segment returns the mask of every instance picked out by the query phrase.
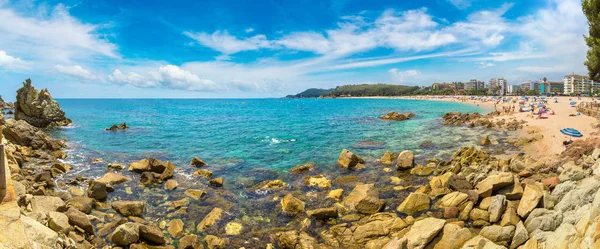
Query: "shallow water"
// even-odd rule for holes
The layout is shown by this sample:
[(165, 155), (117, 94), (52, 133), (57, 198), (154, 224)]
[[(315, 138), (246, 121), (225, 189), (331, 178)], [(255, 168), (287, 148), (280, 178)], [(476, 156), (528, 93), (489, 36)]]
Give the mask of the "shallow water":
[[(287, 174), (287, 170), (296, 165), (314, 161), (318, 168), (307, 175), (323, 174), (333, 182), (333, 188), (342, 188), (348, 193), (357, 182), (375, 182), (380, 189), (382, 198), (388, 199), (388, 211), (395, 209), (409, 191), (394, 191), (390, 182), (391, 175), (407, 180), (400, 185), (416, 185), (428, 182), (427, 177), (416, 177), (400, 172), (383, 172), (384, 166), (374, 161), (388, 151), (414, 150), (419, 163), (432, 158), (447, 159), (460, 147), (477, 145), (482, 136), (490, 135), (501, 140), (507, 135), (491, 129), (441, 126), (441, 115), (449, 111), (472, 112), (487, 112), (478, 107), (461, 103), (390, 99), (204, 99), (59, 99), (60, 105), (74, 122), (73, 126), (49, 131), (53, 137), (69, 139), (68, 159), (64, 160), (76, 168), (64, 176), (65, 180), (78, 175), (95, 178), (107, 173), (106, 164), (112, 162), (127, 164), (135, 160), (151, 157), (172, 161), (177, 167), (175, 178), (180, 184), (178, 190), (168, 191), (162, 187), (140, 188), (138, 174), (125, 171), (118, 172), (133, 178), (131, 182), (116, 187), (114, 193), (109, 194), (109, 201), (120, 199), (138, 199), (147, 202), (145, 218), (156, 222), (178, 218), (185, 220), (187, 231), (195, 231), (194, 226), (214, 207), (222, 207), (227, 213), (225, 220), (243, 223), (245, 229), (255, 232), (246, 236), (265, 238), (273, 227), (299, 226), (294, 219), (277, 212), (278, 197), (290, 191), (307, 203), (307, 209), (331, 206), (335, 201), (324, 198), (328, 191), (304, 186), (304, 175)], [(193, 156), (197, 156), (209, 163), (208, 169), (213, 171), (213, 177), (224, 177), (225, 187), (217, 189), (208, 186), (206, 179), (190, 175), (197, 169), (187, 165)], [(340, 169), (335, 163), (342, 148), (347, 148), (366, 159), (367, 169), (356, 172)], [(182, 191), (190, 188), (207, 190), (207, 196), (199, 201), (191, 200), (186, 212), (180, 212), (169, 207), (169, 203), (186, 197)], [(280, 178), (289, 185), (279, 190), (265, 191), (254, 188), (259, 182)], [(390, 111), (413, 112), (417, 116), (407, 121), (390, 121), (377, 118)], [(125, 121), (131, 128), (125, 131), (104, 131), (108, 126)], [(212, 234), (223, 234), (222, 226), (206, 232)], [(103, 158), (103, 163), (91, 164), (92, 158)]]

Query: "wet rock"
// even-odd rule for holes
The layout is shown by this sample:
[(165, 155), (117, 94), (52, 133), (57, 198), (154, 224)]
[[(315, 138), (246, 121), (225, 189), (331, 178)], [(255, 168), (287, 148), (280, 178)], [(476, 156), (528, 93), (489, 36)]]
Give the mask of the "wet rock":
[(53, 157), (59, 159), (63, 159), (67, 158), (67, 154), (64, 151), (58, 150), (51, 153), (52, 158)]
[(526, 218), (527, 216), (538, 204), (543, 195), (543, 193), (541, 189), (537, 186), (533, 185), (526, 185), (522, 198), (518, 205), (517, 212), (521, 217)]
[(434, 168), (432, 167), (428, 167), (420, 165), (418, 165), (410, 170), (410, 173), (414, 175), (422, 176), (426, 176), (430, 175), (434, 172)]
[(212, 177), (213, 172), (209, 170), (205, 169), (201, 169), (194, 172), (193, 175), (196, 176), (202, 177), (208, 179)]
[(489, 136), (485, 136), (480, 140), (480, 144), (483, 146), (489, 145), (491, 142), (489, 138)]
[(108, 172), (99, 179), (95, 181), (99, 182), (104, 183), (108, 185), (115, 186), (132, 180), (132, 179), (123, 175), (117, 173), (109, 172)]
[(73, 207), (84, 213), (89, 214), (94, 206), (95, 202), (94, 199), (87, 197), (79, 196), (71, 199), (67, 201), (66, 206), (69, 207)]
[(56, 232), (67, 234), (71, 228), (69, 224), (69, 220), (67, 216), (65, 214), (58, 212), (53, 212), (53, 211), (48, 213), (48, 227), (55, 231)]
[(184, 228), (183, 229), (184, 224), (182, 220), (180, 219), (174, 219), (176, 220), (171, 220), (168, 224), (168, 228), (167, 230), (171, 237), (176, 238), (180, 237), (183, 234)]
[(30, 78), (23, 82), (23, 87), (17, 90), (16, 102), (14, 103), (15, 107), (15, 113), (14, 115), (16, 120), (23, 120), (32, 125), (38, 127), (43, 128), (51, 126), (65, 126), (73, 122), (70, 119), (66, 118), (64, 112), (59, 105), (51, 96), (47, 89), (43, 89), (39, 92), (32, 86)]
[(118, 163), (109, 163), (107, 166), (108, 169), (117, 170), (122, 170), (126, 168), (126, 166), (122, 164)]
[(139, 235), (142, 240), (155, 244), (165, 244), (166, 242), (163, 232), (158, 227), (150, 225), (143, 225), (139, 226)]
[(189, 189), (184, 192), (185, 195), (194, 199), (194, 200), (198, 200), (207, 194), (206, 193), (206, 192), (202, 190), (190, 189)]
[(340, 164), (342, 168), (354, 169), (355, 168), (359, 169), (360, 168), (364, 168), (364, 164), (363, 166), (364, 161), (363, 159), (351, 152), (345, 149), (343, 149), (338, 159), (338, 163)]
[(411, 169), (414, 165), (414, 155), (412, 151), (407, 150), (405, 151), (400, 152), (397, 158), (396, 167), (398, 170), (402, 170)]
[(73, 207), (70, 207), (65, 214), (68, 218), (69, 219), (69, 223), (82, 229), (87, 233), (93, 235), (94, 233), (94, 228), (92, 225), (90, 220), (86, 214)]
[(191, 165), (198, 168), (203, 167), (209, 165), (206, 162), (197, 157), (195, 157), (190, 161), (190, 165)]
[(508, 246), (512, 240), (513, 236), (514, 236), (515, 228), (514, 226), (507, 226), (491, 225), (493, 226), (488, 226), (483, 228), (480, 232), (480, 235), (488, 239), (497, 244), (505, 246)]
[(319, 248), (317, 240), (312, 237), (304, 232), (300, 233), (297, 231), (288, 231), (286, 232), (281, 232), (276, 234), (278, 241), (279, 248), (284, 249), (300, 249)]
[(429, 209), (430, 201), (430, 199), (428, 195), (419, 193), (410, 193), (406, 198), (399, 206), (397, 209), (398, 212), (400, 212), (411, 215), (415, 213)]
[(381, 119), (385, 119), (399, 121), (407, 120), (415, 116), (413, 113), (400, 113), (393, 111), (390, 112), (384, 115), (380, 116)]
[(208, 228), (214, 225), (222, 219), (223, 211), (221, 208), (214, 208), (210, 213), (206, 215), (202, 221), (197, 225), (197, 230), (198, 232), (202, 232), (206, 230)]
[(230, 222), (226, 224), (225, 229), (226, 234), (231, 236), (232, 235), (238, 235), (242, 233), (243, 228), (242, 224), (235, 222)]
[(225, 249), (226, 247), (226, 242), (222, 239), (218, 237), (211, 235), (207, 235), (203, 240), (206, 244), (207, 245), (207, 249)]
[(116, 228), (114, 232), (110, 235), (111, 240), (114, 244), (122, 246), (126, 246), (136, 242), (139, 240), (139, 225), (134, 223), (129, 222), (121, 225)]
[(315, 164), (311, 162), (305, 164), (299, 165), (296, 166), (291, 169), (290, 170), (291, 173), (296, 173), (296, 174), (309, 172), (310, 171), (314, 170), (315, 166)]
[(180, 239), (178, 241), (178, 249), (204, 249), (202, 242), (198, 236), (196, 235), (190, 234), (192, 235), (186, 235)]
[(315, 176), (305, 177), (305, 184), (312, 187), (317, 187), (323, 189), (327, 189), (331, 188), (332, 182), (324, 176), (322, 175), (319, 175)]
[(221, 177), (213, 179), (212, 178), (209, 182), (209, 184), (215, 187), (222, 187), (223, 185), (223, 178)]
[(150, 171), (151, 169), (151, 167), (148, 159), (144, 159), (131, 163), (128, 170), (131, 171), (140, 173), (143, 172)]
[(379, 162), (386, 165), (392, 165), (397, 156), (395, 153), (387, 151), (388, 152), (385, 152), (383, 156), (380, 158)]
[(360, 184), (355, 186), (355, 187), (345, 199), (343, 200), (342, 205), (343, 205), (351, 210), (354, 210), (360, 213), (367, 214), (373, 214), (379, 211), (384, 205), (385, 201), (379, 198), (379, 192), (376, 187), (372, 184)]
[(293, 194), (287, 194), (281, 201), (282, 210), (285, 214), (293, 216), (304, 212), (305, 208), (305, 203), (292, 195)]
[(105, 183), (97, 181), (90, 181), (89, 186), (87, 192), (87, 196), (94, 199), (99, 201), (103, 201), (106, 200), (107, 196), (107, 187)]
[(177, 188), (179, 184), (178, 183), (177, 181), (173, 179), (168, 179), (170, 180), (167, 180), (165, 184), (165, 188), (168, 190), (173, 190)]
[(334, 189), (336, 190), (332, 190), (328, 193), (327, 198), (328, 198), (336, 200), (341, 200), (342, 196), (344, 192), (344, 190), (342, 189)]
[(410, 229), (408, 233), (406, 233), (404, 237), (408, 240), (407, 245), (408, 249), (422, 249), (441, 231), (445, 224), (445, 220), (441, 219), (431, 218), (426, 218), (415, 222)]
[(134, 216), (139, 217), (143, 215), (144, 209), (144, 203), (140, 201), (116, 201), (112, 203), (112, 208), (120, 214), (127, 217), (128, 216)]
[(105, 129), (108, 131), (114, 131), (121, 130), (125, 130), (130, 128), (131, 127), (127, 126), (126, 122), (122, 122), (120, 125), (114, 124), (108, 128)]
[(308, 216), (318, 220), (324, 220), (333, 219), (338, 217), (338, 212), (336, 207), (330, 207), (328, 208), (321, 208), (310, 210), (306, 212)]
[(282, 187), (287, 186), (287, 184), (281, 180), (280, 179), (276, 179), (276, 180), (269, 181), (265, 181), (260, 183), (255, 187), (258, 189), (278, 189)]

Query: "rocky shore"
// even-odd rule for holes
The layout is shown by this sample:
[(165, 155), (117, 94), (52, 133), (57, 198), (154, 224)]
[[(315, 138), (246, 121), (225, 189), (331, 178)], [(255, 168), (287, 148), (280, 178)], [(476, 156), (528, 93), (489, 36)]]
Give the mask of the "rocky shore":
[[(98, 178), (86, 178), (69, 172), (73, 168), (62, 160), (70, 156), (65, 151), (65, 142), (51, 138), (43, 131), (22, 120), (7, 119), (2, 125), (8, 163), (19, 206), (20, 219), (26, 227), (26, 236), (8, 248), (329, 248), (526, 248), (600, 248), (600, 140), (590, 139), (577, 141), (553, 160), (541, 160), (534, 155), (520, 154), (502, 158), (475, 147), (460, 148), (449, 158), (417, 159), (413, 151), (387, 152), (378, 159), (363, 158), (350, 150), (342, 150), (336, 163), (330, 166), (309, 162), (292, 168), (283, 176), (266, 169), (253, 169), (247, 178), (230, 179), (209, 162), (193, 156), (188, 165), (175, 165), (169, 161), (152, 158), (122, 162), (93, 161), (95, 167), (106, 167), (106, 173)], [(451, 113), (443, 116), (447, 125), (480, 126), (512, 132), (521, 129), (524, 123), (495, 113), (485, 116), (470, 114)], [(184, 168), (194, 169), (192, 176), (184, 176), (179, 173)], [(537, 135), (522, 138), (518, 146), (524, 146)], [(248, 180), (254, 175), (260, 175), (264, 181), (257, 182)], [(489, 141), (482, 146), (494, 146)], [(6, 238), (0, 238), (0, 243), (7, 242)]]

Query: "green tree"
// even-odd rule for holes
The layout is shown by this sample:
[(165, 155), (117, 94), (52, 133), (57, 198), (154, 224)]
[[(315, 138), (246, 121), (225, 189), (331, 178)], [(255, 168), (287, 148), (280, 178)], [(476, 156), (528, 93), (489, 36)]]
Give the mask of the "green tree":
[(582, 9), (587, 18), (589, 26), (589, 35), (584, 37), (589, 49), (587, 52), (587, 58), (584, 64), (588, 67), (588, 73), (590, 78), (595, 81), (600, 81), (600, 0), (582, 0)]

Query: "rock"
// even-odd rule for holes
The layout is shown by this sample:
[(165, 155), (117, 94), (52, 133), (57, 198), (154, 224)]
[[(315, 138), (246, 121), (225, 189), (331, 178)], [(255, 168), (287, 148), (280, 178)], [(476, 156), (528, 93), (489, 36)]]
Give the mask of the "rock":
[(297, 173), (295, 174), (304, 173), (311, 171), (315, 168), (315, 164), (311, 162), (308, 163), (296, 166), (291, 169), (290, 170), (291, 173)]
[(514, 249), (526, 242), (529, 238), (528, 232), (527, 231), (523, 223), (524, 222), (519, 221), (519, 222), (516, 226), (515, 232), (510, 245), (510, 249)]
[(128, 216), (134, 216), (139, 217), (143, 215), (144, 209), (144, 202), (140, 201), (116, 201), (112, 203), (112, 208), (120, 214), (127, 217)]
[(456, 191), (458, 192), (453, 192), (444, 196), (437, 202), (437, 206), (440, 207), (457, 207), (468, 200), (468, 195), (464, 193), (460, 192)]
[(514, 179), (513, 175), (509, 172), (502, 172), (496, 175), (491, 175), (486, 178), (482, 181), (478, 183), (475, 187), (476, 192), (480, 195), (480, 198), (484, 198), (492, 195), (493, 191), (496, 191), (502, 188), (514, 184)]
[(226, 244), (224, 240), (215, 236), (211, 235), (207, 235), (203, 240), (206, 244), (208, 249), (224, 249), (226, 248)]
[(459, 175), (453, 174), (449, 177), (448, 181), (448, 185), (449, 185), (451, 189), (458, 191), (464, 192), (468, 190), (472, 190), (473, 188), (472, 184), (462, 175)]
[(222, 187), (223, 185), (223, 178), (221, 177), (213, 179), (212, 178), (209, 182), (209, 184), (215, 187)]
[(434, 218), (425, 218), (414, 223), (408, 232), (404, 237), (408, 240), (407, 245), (407, 249), (421, 249), (425, 247), (439, 232), (444, 226), (446, 220)]
[(337, 162), (341, 165), (342, 168), (354, 169), (355, 168), (362, 168), (364, 167), (363, 162), (364, 164), (364, 160), (358, 156), (351, 152), (345, 149), (343, 149), (339, 157)]
[(142, 240), (155, 244), (159, 244), (159, 245), (167, 243), (166, 242), (163, 232), (158, 227), (150, 225), (143, 225), (139, 226), (139, 235)]
[(51, 153), (52, 158), (53, 157), (59, 159), (63, 159), (67, 158), (67, 154), (64, 151), (58, 150)]
[(122, 170), (126, 168), (126, 166), (122, 164), (118, 163), (109, 163), (107, 166), (108, 169), (117, 170)]
[(209, 227), (213, 226), (214, 225), (222, 219), (223, 210), (220, 208), (213, 208), (210, 213), (206, 215), (202, 221), (197, 225), (197, 230), (198, 232), (202, 232)]
[(341, 200), (342, 196), (344, 192), (344, 190), (342, 189), (334, 189), (336, 190), (332, 190), (328, 193), (327, 198), (330, 198), (336, 200)]
[(195, 157), (190, 161), (190, 165), (198, 168), (203, 167), (209, 165), (206, 162), (197, 157)]
[(489, 212), (486, 211), (481, 209), (475, 208), (473, 208), (470, 213), (469, 217), (475, 222), (473, 223), (477, 222), (478, 226), (482, 225), (486, 225), (489, 224)]
[(305, 203), (292, 195), (293, 194), (288, 194), (281, 200), (282, 210), (283, 212), (288, 215), (292, 216), (297, 215), (304, 212), (305, 207)]
[(127, 126), (126, 122), (122, 122), (120, 125), (114, 124), (110, 127), (105, 129), (109, 131), (125, 130), (130, 128), (131, 127)]
[(393, 111), (390, 112), (384, 115), (380, 116), (381, 119), (385, 119), (399, 121), (407, 120), (415, 116), (413, 113), (400, 113)]
[(138, 241), (140, 236), (139, 233), (139, 225), (134, 223), (128, 222), (117, 227), (114, 232), (110, 235), (111, 240), (114, 244), (122, 246), (126, 246), (136, 242)]
[[(44, 248), (59, 248), (58, 241), (59, 238), (57, 233), (49, 228), (40, 223), (33, 219), (21, 214), (20, 219), (24, 230), (28, 240), (35, 243), (36, 247), (31, 247), (31, 245), (23, 248), (35, 248), (39, 247)], [(2, 244), (4, 244), (6, 238), (3, 238)], [(12, 235), (11, 233), (7, 235)]]
[(178, 187), (178, 183), (177, 181), (173, 179), (168, 179), (170, 180), (167, 180), (165, 184), (165, 188), (168, 190), (173, 190), (177, 188)]
[(406, 198), (399, 206), (397, 209), (398, 212), (401, 212), (406, 214), (411, 215), (415, 213), (429, 209), (430, 201), (430, 199), (428, 195), (419, 193), (410, 193)]
[(491, 225), (493, 226), (488, 226), (483, 228), (480, 232), (479, 234), (484, 237), (499, 245), (508, 246), (512, 240), (513, 237), (515, 232), (515, 227), (513, 226), (507, 226)]
[(558, 176), (556, 176), (552, 177), (546, 178), (542, 180), (542, 183), (550, 189), (552, 189), (558, 185), (559, 183), (560, 185), (560, 180)]
[(66, 207), (73, 207), (84, 213), (88, 214), (91, 212), (93, 207), (94, 207), (95, 203), (94, 199), (87, 197), (79, 196), (71, 199), (66, 203)]
[(64, 201), (60, 198), (58, 197), (48, 196), (34, 196), (31, 200), (31, 207), (33, 212), (37, 212), (46, 213), (53, 211), (55, 211), (60, 212), (65, 210), (65, 205)]
[(543, 195), (543, 193), (541, 189), (537, 186), (533, 185), (526, 185), (521, 201), (519, 203), (517, 210), (518, 215), (524, 218), (528, 217), (527, 216), (538, 204)]
[(64, 112), (59, 105), (51, 96), (47, 89), (42, 89), (39, 93), (32, 85), (30, 79), (26, 79), (23, 83), (23, 87), (17, 90), (16, 102), (14, 103), (15, 107), (15, 112), (14, 116), (16, 120), (23, 120), (36, 127), (45, 128), (51, 126), (65, 126), (73, 122), (70, 119), (66, 118)]
[(411, 169), (414, 165), (414, 155), (412, 151), (406, 150), (401, 152), (400, 152), (397, 158), (396, 167), (398, 170), (402, 170)]
[(69, 223), (82, 229), (87, 233), (91, 235), (94, 235), (94, 228), (92, 225), (90, 220), (86, 214), (73, 207), (70, 207), (65, 214), (68, 218), (69, 219)]
[(196, 171), (192, 174), (195, 176), (199, 176), (207, 179), (212, 177), (212, 171), (205, 169), (201, 169)]
[(186, 235), (178, 240), (178, 249), (204, 249), (202, 242), (198, 236), (196, 235), (190, 234), (192, 235)]
[(242, 224), (235, 222), (230, 222), (226, 224), (225, 229), (226, 234), (231, 236), (232, 235), (239, 235), (243, 229), (243, 228)]
[(376, 187), (372, 184), (360, 184), (355, 186), (348, 196), (343, 200), (342, 204), (351, 210), (356, 211), (360, 213), (367, 214), (373, 214), (378, 212), (383, 206), (386, 201), (379, 199), (379, 192)]
[(492, 202), (488, 209), (488, 211), (490, 214), (490, 221), (491, 223), (495, 223), (499, 221), (500, 220), (502, 215), (504, 214), (506, 206), (506, 197), (503, 195), (497, 195), (492, 198)]
[(410, 170), (410, 173), (414, 175), (425, 176), (431, 175), (434, 171), (434, 169), (433, 167), (429, 167), (418, 165)]
[(180, 219), (174, 219), (176, 220), (171, 220), (168, 224), (168, 228), (167, 230), (171, 237), (176, 238), (181, 236), (182, 234), (183, 236), (184, 227), (183, 229), (184, 224), (182, 220)]
[(443, 212), (444, 218), (448, 219), (452, 219), (457, 218), (459, 217), (460, 209), (457, 207), (445, 207)]
[(194, 200), (198, 200), (207, 194), (206, 193), (206, 192), (202, 190), (190, 189), (189, 189), (184, 192), (185, 195), (194, 199)]
[(7, 119), (9, 120), (5, 120), (4, 126), (2, 132), (3, 136), (9, 141), (13, 143), (18, 145), (30, 147), (35, 150), (42, 149), (50, 150), (54, 151), (65, 147), (64, 143), (58, 140), (53, 139), (49, 136), (43, 131), (33, 126), (22, 120)]
[(276, 234), (278, 240), (278, 244), (280, 249), (294, 249), (307, 248), (305, 249), (312, 248), (320, 248), (317, 242), (317, 240), (306, 233), (302, 232), (300, 233), (297, 231), (288, 231), (286, 232), (280, 232)]
[(512, 225), (516, 226), (521, 220), (519, 216), (517, 215), (516, 210), (514, 207), (511, 207), (507, 208), (501, 219), (500, 224), (502, 226)]
[(131, 163), (128, 170), (131, 171), (139, 173), (140, 173), (152, 170), (151, 169), (150, 163), (148, 159), (144, 159)]
[(56, 212), (52, 211), (48, 213), (48, 227), (55, 231), (56, 232), (67, 234), (71, 228), (69, 224), (69, 220), (67, 216), (65, 214), (58, 212)]
[(556, 211), (547, 210), (542, 208), (537, 208), (531, 211), (524, 224), (526, 229), (530, 234), (536, 230), (545, 231), (554, 231), (562, 222), (563, 216), (560, 212)]
[(429, 244), (428, 248), (432, 247), (432, 249), (460, 249), (465, 242), (474, 237), (474, 235), (470, 232), (468, 228), (463, 228), (457, 224), (448, 224), (444, 225), (443, 229), (440, 235)]
[(569, 181), (576, 181), (580, 180), (584, 178), (588, 175), (581, 167), (573, 165), (568, 167), (565, 165), (563, 170), (559, 176), (559, 180), (562, 182)]
[(115, 186), (132, 180), (131, 178), (124, 176), (120, 174), (111, 172), (108, 172), (99, 179), (95, 181), (99, 182), (104, 183), (111, 186)]
[(385, 154), (380, 158), (379, 162), (386, 165), (392, 165), (397, 156), (395, 153), (387, 151), (387, 152), (383, 153)]
[(332, 182), (324, 176), (322, 175), (316, 175), (318, 176), (314, 176), (306, 177), (305, 182), (306, 185), (313, 187), (317, 187), (323, 189), (327, 189), (331, 188)]
[(506, 247), (498, 245), (486, 238), (482, 236), (478, 235), (469, 240), (463, 244), (462, 249), (506, 249)]
[(107, 187), (105, 183), (97, 181), (91, 181), (90, 180), (89, 185), (87, 192), (87, 196), (94, 199), (100, 201), (102, 201), (106, 200), (107, 196)]
[(330, 207), (328, 208), (321, 208), (310, 210), (306, 212), (308, 216), (318, 220), (323, 220), (334, 219), (338, 217), (338, 212), (336, 207)]

